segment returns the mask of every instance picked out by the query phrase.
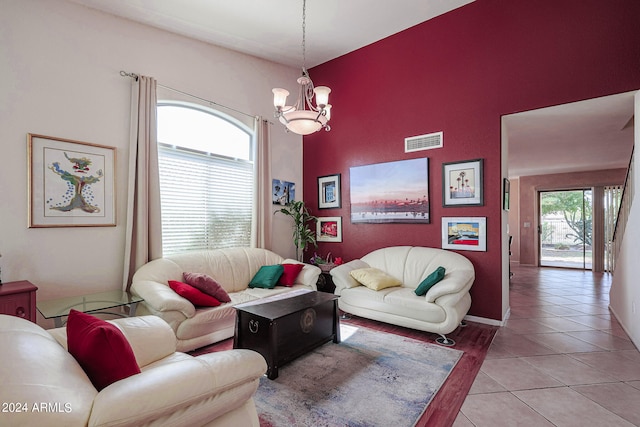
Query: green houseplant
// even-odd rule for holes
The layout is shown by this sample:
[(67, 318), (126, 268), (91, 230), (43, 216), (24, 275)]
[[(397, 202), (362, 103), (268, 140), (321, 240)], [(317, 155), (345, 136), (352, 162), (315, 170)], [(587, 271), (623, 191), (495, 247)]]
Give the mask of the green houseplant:
[(296, 248), (296, 259), (302, 262), (304, 252), (310, 243), (317, 248), (317, 245), (315, 235), (315, 231), (309, 226), (309, 222), (315, 222), (318, 218), (310, 214), (303, 201), (293, 201), (285, 207), (278, 210), (274, 213), (281, 213), (292, 218), (294, 222), (293, 231), (293, 241)]

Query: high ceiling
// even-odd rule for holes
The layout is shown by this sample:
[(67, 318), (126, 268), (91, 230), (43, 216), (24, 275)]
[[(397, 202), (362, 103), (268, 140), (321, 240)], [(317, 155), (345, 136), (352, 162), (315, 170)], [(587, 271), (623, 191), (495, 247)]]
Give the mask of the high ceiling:
[[(509, 154), (509, 177), (626, 167), (633, 144), (633, 131), (630, 120), (633, 115), (633, 93), (623, 94), (511, 115), (504, 118)], [(266, 1), (242, 0), (66, 0), (78, 4), (206, 42), (294, 67), (302, 67), (302, 0), (274, 0)], [(470, 3), (474, 0), (355, 0), (308, 0), (306, 14), (306, 67), (313, 67), (442, 14)]]
[[(126, 18), (217, 45), (287, 65), (298, 67), (302, 66), (302, 24), (303, 0), (86, 0), (68, 0), (73, 2)], [(325, 62), (469, 3), (474, 0), (306, 0), (306, 66), (311, 67)]]

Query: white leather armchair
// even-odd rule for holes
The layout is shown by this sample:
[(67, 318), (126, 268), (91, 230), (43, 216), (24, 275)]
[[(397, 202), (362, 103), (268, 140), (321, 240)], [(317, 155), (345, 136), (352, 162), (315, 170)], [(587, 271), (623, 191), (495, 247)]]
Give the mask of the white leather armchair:
[(230, 350), (193, 357), (176, 351), (176, 338), (171, 328), (161, 318), (149, 316), (111, 320), (123, 333), (131, 345), (141, 372), (112, 384), (98, 392), (75, 359), (66, 349), (66, 327), (46, 331), (34, 323), (12, 316), (0, 315), (0, 379), (0, 399), (8, 410), (0, 412), (0, 425), (15, 426), (171, 426), (259, 426), (253, 398), (260, 378), (266, 371), (266, 364), (262, 356), (255, 352), (246, 350)]

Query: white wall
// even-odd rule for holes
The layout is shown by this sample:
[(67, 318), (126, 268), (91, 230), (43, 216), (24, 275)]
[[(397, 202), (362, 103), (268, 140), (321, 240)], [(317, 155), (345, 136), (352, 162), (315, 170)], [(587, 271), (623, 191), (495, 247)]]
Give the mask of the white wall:
[[(0, 168), (0, 263), (3, 281), (28, 280), (39, 287), (38, 300), (45, 300), (57, 297), (119, 288), (121, 284), (125, 238), (125, 220), (130, 104), (130, 80), (119, 75), (122, 70), (155, 77), (159, 83), (255, 115), (260, 115), (273, 121), (272, 88), (295, 86), (298, 70), (145, 26), (60, 0), (0, 0)], [(27, 133), (35, 133), (116, 147), (117, 227), (27, 228)], [(271, 126), (273, 177), (297, 183), (296, 199), (302, 199), (302, 142), (299, 136), (285, 133), (281, 125)], [(274, 239), (273, 250), (286, 257), (294, 257), (295, 253), (290, 237), (290, 223), (279, 219), (274, 221)]]
[(619, 255), (617, 259), (610, 294), (610, 307), (637, 348), (640, 349), (640, 283), (638, 279), (638, 254), (640, 254), (640, 143), (640, 92), (636, 92), (635, 99), (634, 142), (635, 150), (633, 167), (634, 171), (634, 199), (628, 219)]

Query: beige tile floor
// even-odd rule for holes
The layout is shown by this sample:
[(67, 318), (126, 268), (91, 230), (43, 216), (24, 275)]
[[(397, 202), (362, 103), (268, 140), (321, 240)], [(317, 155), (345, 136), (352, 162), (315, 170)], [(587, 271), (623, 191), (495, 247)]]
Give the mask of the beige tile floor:
[(577, 270), (553, 268), (540, 268), (512, 265), (513, 275), (510, 286), (510, 316), (505, 326), (498, 331), (479, 373), (455, 420), (454, 427), (549, 426), (640, 426), (640, 354), (608, 308), (611, 275)]

